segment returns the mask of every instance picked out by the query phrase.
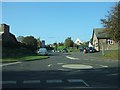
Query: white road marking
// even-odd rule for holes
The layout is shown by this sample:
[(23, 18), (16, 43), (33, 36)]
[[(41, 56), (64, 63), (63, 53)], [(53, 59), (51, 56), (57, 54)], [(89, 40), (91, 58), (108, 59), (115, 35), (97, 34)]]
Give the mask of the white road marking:
[(26, 80), (22, 82), (25, 84), (36, 83), (41, 83), (41, 81), (39, 80)]
[(118, 73), (115, 73), (111, 74), (106, 75), (108, 76), (116, 76), (120, 74)]
[(5, 84), (16, 84), (18, 82), (14, 81), (3, 81), (0, 83)]
[(50, 83), (63, 83), (63, 81), (61, 80), (48, 80), (45, 82)]
[(5, 66), (17, 64), (21, 63), (23, 62), (16, 62), (12, 63), (2, 64), (0, 66)]
[(88, 88), (89, 86), (83, 79), (82, 81)]
[(59, 65), (65, 64), (63, 63), (56, 63)]
[(99, 66), (107, 68), (109, 66), (101, 65)]
[(89, 86), (84, 80), (80, 79), (68, 79), (68, 82), (73, 83), (77, 83), (81, 82), (84, 83), (88, 88)]
[(75, 83), (78, 82), (76, 83), (81, 82), (83, 81), (80, 79), (68, 79), (68, 82), (73, 83)]
[(66, 58), (74, 60), (79, 60), (79, 58), (69, 57), (71, 56), (66, 56)]
[(58, 69), (56, 70), (65, 71), (70, 71), (67, 69)]
[(52, 65), (53, 64), (49, 64), (48, 67), (51, 67)]
[(62, 65), (63, 68), (76, 69), (89, 69), (93, 68), (93, 67), (89, 65), (77, 64), (65, 64), (67, 65)]

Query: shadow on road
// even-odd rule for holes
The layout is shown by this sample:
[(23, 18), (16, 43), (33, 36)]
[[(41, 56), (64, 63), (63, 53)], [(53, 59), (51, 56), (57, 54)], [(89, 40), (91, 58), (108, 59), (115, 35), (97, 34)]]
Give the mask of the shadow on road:
[[(28, 90), (38, 90), (36, 89), (45, 90), (57, 90), (55, 89), (62, 90), (118, 90), (119, 85), (120, 87), (119, 81), (118, 68), (114, 68), (115, 67), (111, 68), (104, 68), (80, 70), (64, 70), (66, 71), (60, 70), (42, 71), (2, 71), (2, 81), (16, 81), (16, 84), (3, 84), (3, 90), (6, 89), (15, 88), (19, 88), (23, 90), (23, 88), (26, 88)], [(89, 86), (81, 86), (81, 84), (80, 83), (76, 83), (70, 84), (66, 81), (70, 79), (74, 79), (78, 80), (80, 79), (85, 81)], [(39, 80), (42, 82), (39, 84), (35, 84), (35, 83), (24, 86), (23, 83), (23, 81), (27, 80)], [(60, 83), (54, 84), (50, 84), (46, 83), (46, 80), (61, 80), (65, 83), (58, 84)]]

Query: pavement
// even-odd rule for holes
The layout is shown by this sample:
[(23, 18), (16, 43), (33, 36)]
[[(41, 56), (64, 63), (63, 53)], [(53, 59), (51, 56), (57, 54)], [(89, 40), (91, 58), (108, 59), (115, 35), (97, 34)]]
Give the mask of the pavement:
[(24, 62), (10, 63), (1, 65), (0, 67), (2, 67), (2, 80), (1, 82), (3, 90), (5, 89), (18, 88), (22, 89), (24, 88), (28, 90), (32, 89), (33, 90), (37, 89), (44, 90), (55, 90), (53, 89), (66, 90), (118, 90), (119, 83), (118, 66), (118, 61), (114, 60), (102, 60), (98, 58), (93, 57), (94, 55), (89, 54), (85, 54), (77, 52), (78, 53), (54, 53), (49, 56), (51, 57), (47, 59), (34, 61)]

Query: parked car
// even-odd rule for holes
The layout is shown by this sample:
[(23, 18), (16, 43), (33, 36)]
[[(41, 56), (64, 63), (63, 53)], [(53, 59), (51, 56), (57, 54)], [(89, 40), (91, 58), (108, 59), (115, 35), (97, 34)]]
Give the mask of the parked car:
[(84, 47), (81, 47), (80, 50), (80, 52), (83, 52), (84, 51)]
[(95, 51), (94, 47), (89, 47), (88, 52), (90, 53), (94, 53), (96, 50)]
[(38, 54), (41, 55), (48, 55), (48, 52), (46, 48), (41, 48), (38, 50)]
[(62, 51), (64, 53), (68, 53), (68, 51), (65, 47)]

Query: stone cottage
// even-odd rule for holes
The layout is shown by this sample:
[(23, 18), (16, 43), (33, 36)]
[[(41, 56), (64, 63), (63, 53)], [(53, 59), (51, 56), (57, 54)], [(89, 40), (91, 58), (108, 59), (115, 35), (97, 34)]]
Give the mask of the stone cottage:
[(113, 40), (111, 39), (109, 34), (107, 32), (106, 33), (104, 28), (94, 28), (93, 30), (92, 39), (92, 43), (94, 47), (97, 51), (100, 51), (101, 49), (108, 50), (114, 48), (114, 49), (117, 48), (117, 43)]

